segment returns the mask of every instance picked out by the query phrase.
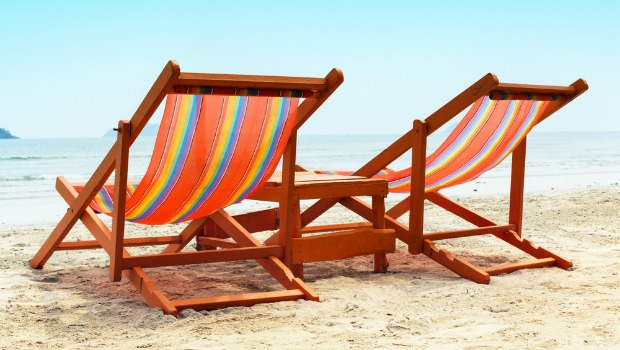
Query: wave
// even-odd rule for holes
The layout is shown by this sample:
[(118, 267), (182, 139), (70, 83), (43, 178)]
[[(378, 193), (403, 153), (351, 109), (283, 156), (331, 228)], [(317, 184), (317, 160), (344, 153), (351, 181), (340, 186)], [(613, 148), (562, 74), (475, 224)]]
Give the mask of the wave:
[(68, 159), (71, 157), (65, 156), (53, 156), (49, 157), (31, 156), (12, 156), (10, 157), (0, 157), (0, 161), (19, 161), (24, 160), (22, 161), (39, 160), (45, 160), (64, 159)]
[(55, 180), (57, 176), (44, 174), (40, 174), (42, 175), (28, 175), (9, 177), (0, 177), (0, 182), (8, 182), (29, 181), (50, 180)]

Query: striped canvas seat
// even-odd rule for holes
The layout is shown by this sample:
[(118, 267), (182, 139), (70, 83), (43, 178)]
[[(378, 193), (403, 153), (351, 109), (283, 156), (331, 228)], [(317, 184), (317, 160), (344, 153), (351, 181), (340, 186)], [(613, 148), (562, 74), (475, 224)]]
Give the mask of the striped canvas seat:
[[(169, 94), (151, 160), (144, 177), (137, 185), (128, 185), (125, 219), (129, 221), (145, 224), (164, 224), (181, 222), (208, 215), (219, 209), (240, 201), (268, 179), (276, 168), (292, 129), (299, 98), (293, 97), (234, 96), (234, 91), (224, 91), (232, 95)], [(96, 212), (112, 215), (113, 205), (113, 186), (109, 185), (102, 188), (90, 205)], [(194, 90), (190, 93), (210, 93), (211, 91)]]
[[(484, 96), (476, 101), (465, 116), (440, 146), (426, 160), (426, 169), (425, 192), (433, 192), (442, 189), (474, 180), (487, 171), (501, 163), (514, 149), (538, 121), (551, 99), (531, 94), (503, 94), (494, 97)], [(389, 181), (390, 192), (405, 193), (410, 192), (411, 180), (411, 168), (395, 171), (386, 167), (375, 176)], [(352, 175), (353, 171), (320, 170), (316, 173), (329, 174)]]
[[(446, 139), (426, 160), (426, 169), (425, 192), (434, 192), (442, 189), (474, 180), (484, 173), (498, 165), (505, 159), (536, 124), (549, 102), (537, 100), (492, 100), (488, 95), (477, 100), (468, 112)], [(411, 167), (388, 175), (378, 175), (389, 180), (390, 192), (409, 192), (411, 183)]]

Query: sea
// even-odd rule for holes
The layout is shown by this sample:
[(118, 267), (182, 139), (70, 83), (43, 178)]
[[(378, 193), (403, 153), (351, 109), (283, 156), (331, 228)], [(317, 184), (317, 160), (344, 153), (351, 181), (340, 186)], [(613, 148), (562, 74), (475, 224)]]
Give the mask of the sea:
[[(86, 182), (115, 141), (113, 137), (77, 139), (18, 139), (0, 140), (0, 229), (26, 225), (52, 224), (58, 221), (66, 210), (67, 206), (54, 189), (56, 176), (62, 175), (70, 181)], [(620, 182), (620, 132), (533, 132), (528, 137), (528, 144), (525, 188), (527, 194), (554, 191), (575, 191), (618, 186)], [(356, 170), (396, 140), (400, 135), (302, 135), (298, 139), (297, 163), (309, 169)], [(507, 194), (509, 190), (510, 158), (496, 168), (470, 183), (442, 190), (445, 194), (454, 196), (500, 195)], [(129, 175), (130, 180), (139, 180), (147, 168), (154, 143), (155, 137), (140, 137), (131, 148)], [(411, 154), (407, 153), (389, 166), (397, 170), (409, 167)], [(428, 149), (429, 153), (441, 143), (442, 139), (430, 137)], [(241, 203), (236, 205), (235, 212), (243, 211), (248, 205)]]

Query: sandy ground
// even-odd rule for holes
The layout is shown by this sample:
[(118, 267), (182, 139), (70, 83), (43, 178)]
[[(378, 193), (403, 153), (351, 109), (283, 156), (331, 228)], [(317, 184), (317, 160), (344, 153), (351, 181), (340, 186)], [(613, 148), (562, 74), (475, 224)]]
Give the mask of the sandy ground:
[[(555, 268), (525, 270), (494, 277), (489, 285), (479, 285), (458, 277), (424, 256), (410, 256), (402, 243), (390, 257), (391, 266), (387, 274), (372, 273), (372, 258), (366, 257), (306, 265), (306, 281), (322, 298), (322, 302), (294, 301), (202, 312), (184, 310), (178, 319), (146, 306), (142, 298), (125, 279), (118, 283), (109, 282), (106, 255), (99, 251), (56, 252), (42, 271), (30, 269), (27, 263), (53, 228), (24, 226), (1, 231), (0, 290), (0, 349), (112, 348), (191, 349), (213, 348), (354, 349), (444, 348), (475, 349), (512, 348), (517, 349), (616, 348), (620, 347), (620, 227), (620, 188), (613, 187), (588, 191), (539, 194), (526, 196), (524, 228), (526, 236), (538, 244), (573, 260), (575, 266), (568, 271)], [(272, 290), (277, 286), (253, 261), (233, 264), (154, 269), (149, 271), (156, 282), (171, 298), (235, 293), (245, 290)], [(522, 259), (521, 254), (492, 236), (447, 241), (440, 246), (481, 265)], [(459, 199), (488, 217), (500, 221), (506, 217), (506, 201), (500, 197)], [(429, 207), (426, 230), (461, 228), (463, 223), (436, 208)], [(348, 217), (344, 209), (331, 211), (325, 220), (347, 221)], [(88, 233), (81, 225), (72, 230), (72, 236), (88, 240)], [(159, 233), (177, 232), (179, 226), (168, 226), (155, 229)], [(144, 232), (142, 227), (130, 226), (128, 236)]]

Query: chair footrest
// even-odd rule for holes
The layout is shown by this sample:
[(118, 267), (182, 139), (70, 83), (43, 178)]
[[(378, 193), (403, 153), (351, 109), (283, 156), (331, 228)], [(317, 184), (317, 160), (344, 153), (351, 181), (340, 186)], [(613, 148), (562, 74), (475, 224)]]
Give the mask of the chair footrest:
[(363, 255), (387, 253), (391, 253), (395, 251), (395, 231), (390, 229), (359, 228), (351, 230), (299, 238), (292, 238), (292, 262), (295, 264), (343, 259)]
[(545, 267), (552, 266), (556, 265), (556, 258), (542, 258), (540, 259), (532, 260), (520, 263), (516, 263), (504, 264), (484, 269), (489, 275), (497, 275), (511, 272), (516, 271), (521, 269), (532, 268)]
[(171, 300), (171, 302), (178, 310), (190, 308), (196, 310), (212, 310), (226, 307), (243, 306), (251, 306), (260, 303), (265, 303), (283, 301), (290, 301), (304, 298), (304, 294), (301, 290), (296, 289), (290, 290), (268, 292), (253, 293), (234, 295), (219, 296), (215, 297), (178, 300)]

